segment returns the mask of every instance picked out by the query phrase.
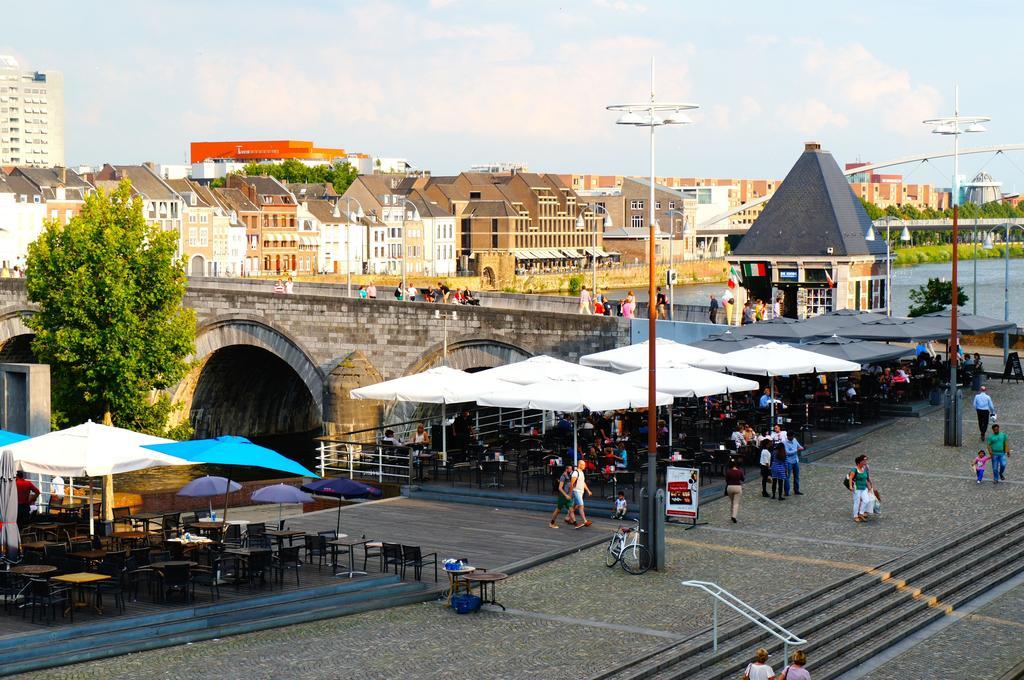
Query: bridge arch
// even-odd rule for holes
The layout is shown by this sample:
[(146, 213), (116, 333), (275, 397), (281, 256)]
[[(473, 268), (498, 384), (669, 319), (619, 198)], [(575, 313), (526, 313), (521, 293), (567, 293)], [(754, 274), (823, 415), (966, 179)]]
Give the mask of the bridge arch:
[(179, 417), (189, 417), (198, 438), (231, 433), (246, 436), (288, 434), (318, 430), (322, 427), (324, 376), (303, 346), (286, 332), (258, 317), (241, 315), (212, 318), (197, 330), (194, 356), (195, 366), (174, 390), (174, 401), (182, 406)]
[(35, 336), (35, 332), (25, 324), (25, 317), (35, 314), (35, 310), (29, 308), (17, 306), (10, 306), (0, 310), (0, 361), (4, 362), (25, 363), (37, 363), (30, 345)]
[[(507, 341), (485, 336), (457, 336), (449, 338), (447, 366), (461, 370), (475, 371), (524, 360), (534, 355), (530, 352)], [(403, 374), (408, 375), (442, 365), (443, 343), (437, 343), (426, 350)]]

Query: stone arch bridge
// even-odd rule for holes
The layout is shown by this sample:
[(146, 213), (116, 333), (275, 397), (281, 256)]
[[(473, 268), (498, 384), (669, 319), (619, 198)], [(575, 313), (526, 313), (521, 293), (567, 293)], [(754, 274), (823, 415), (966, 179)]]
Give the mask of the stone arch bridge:
[[(365, 300), (344, 297), (344, 286), (298, 284), (295, 295), (274, 294), (269, 281), (191, 280), (184, 302), (197, 312), (195, 367), (172, 391), (201, 437), (227, 433), (255, 436), (317, 431), (332, 433), (371, 427), (379, 422), (380, 413), (366, 402), (353, 402), (348, 395), (352, 388), (420, 371), (441, 363), (445, 320), (433, 317), (436, 310), (458, 312), (458, 320), (448, 320), (448, 365), (465, 369), (487, 368), (538, 354), (548, 354), (573, 361), (582, 355), (629, 342), (629, 322), (613, 317), (595, 317), (548, 310), (405, 303), (389, 299)], [(31, 332), (23, 318), (33, 312), (21, 279), (0, 280), (0, 361), (31, 361)], [(499, 304), (492, 298), (484, 304)]]

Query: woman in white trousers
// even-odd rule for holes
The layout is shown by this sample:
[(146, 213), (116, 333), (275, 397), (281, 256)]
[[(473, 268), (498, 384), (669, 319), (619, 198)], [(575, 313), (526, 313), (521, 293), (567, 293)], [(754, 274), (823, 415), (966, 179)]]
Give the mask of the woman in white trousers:
[(857, 522), (867, 521), (867, 516), (872, 510), (872, 485), (867, 464), (869, 458), (865, 455), (860, 455), (855, 460), (855, 467), (848, 473), (849, 485), (853, 495), (853, 519)]

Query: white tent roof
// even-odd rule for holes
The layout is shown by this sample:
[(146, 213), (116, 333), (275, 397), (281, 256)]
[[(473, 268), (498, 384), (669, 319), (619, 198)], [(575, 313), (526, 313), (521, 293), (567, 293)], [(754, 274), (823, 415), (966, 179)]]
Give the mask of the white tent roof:
[(477, 396), (497, 391), (509, 386), (509, 383), (447, 367), (440, 366), (415, 374), (355, 389), (350, 392), (352, 399), (365, 399), (385, 401), (398, 401), (447, 404), (474, 401)]
[(860, 364), (778, 343), (767, 343), (760, 345), (724, 354), (717, 354), (698, 363), (698, 367), (716, 371), (728, 371), (741, 374), (771, 376), (813, 373), (848, 372), (860, 370)]
[(615, 376), (608, 372), (543, 355), (538, 355), (525, 360), (488, 369), (481, 371), (475, 375), (492, 379), (497, 379), (520, 385), (524, 385), (542, 381), (550, 378), (555, 379), (563, 378), (578, 379), (605, 379)]
[[(580, 360), (581, 365), (627, 371), (648, 368), (649, 348), (648, 340), (640, 343), (622, 346), (614, 349), (583, 356)], [(717, 355), (717, 353), (704, 349), (678, 343), (668, 339), (656, 338), (656, 360), (658, 367), (693, 365), (699, 361)]]
[[(577, 412), (587, 409), (599, 411), (648, 406), (648, 391), (644, 388), (625, 385), (615, 376), (606, 379), (591, 380), (563, 378), (546, 380), (526, 385), (511, 385), (506, 389), (488, 394), (476, 399), (478, 404), (486, 406), (554, 411)], [(670, 404), (673, 399), (672, 395), (657, 392), (657, 405)]]
[[(698, 397), (755, 390), (759, 390), (759, 384), (755, 381), (731, 375), (687, 366), (675, 368), (659, 367), (656, 372), (657, 390), (678, 397)], [(647, 387), (649, 376), (648, 370), (637, 370), (617, 377), (625, 384), (640, 387)]]
[(52, 432), (6, 446), (10, 450), (19, 468), (27, 472), (66, 476), (100, 476), (127, 472), (155, 467), (193, 464), (182, 459), (144, 448), (145, 445), (170, 443), (171, 440), (95, 423), (90, 421), (64, 430)]

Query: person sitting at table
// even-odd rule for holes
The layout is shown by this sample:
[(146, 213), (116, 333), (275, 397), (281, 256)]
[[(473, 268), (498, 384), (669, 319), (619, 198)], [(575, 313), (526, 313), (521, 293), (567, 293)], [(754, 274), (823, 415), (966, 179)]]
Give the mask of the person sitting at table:
[(730, 438), (734, 446), (734, 449), (737, 450), (745, 444), (745, 438), (743, 432), (743, 425), (737, 422), (737, 428), (732, 434)]
[(886, 367), (879, 378), (879, 386), (882, 393), (883, 397), (887, 398), (890, 393), (893, 380), (891, 369)]
[(775, 424), (769, 438), (771, 442), (776, 444), (783, 443), (787, 439), (787, 435), (786, 431), (782, 429), (780, 425)]
[(847, 388), (845, 392), (846, 400), (849, 401), (856, 399), (857, 395), (857, 391), (853, 382), (849, 382)]
[(386, 429), (383, 437), (380, 443), (385, 446), (391, 446), (396, 447), (402, 445), (395, 435), (394, 431), (391, 429)]
[(564, 432), (571, 432), (573, 428), (572, 422), (569, 419), (566, 414), (562, 413), (559, 417), (559, 419), (556, 426), (559, 431)]
[(901, 383), (905, 384), (910, 382), (910, 377), (906, 371), (900, 366), (892, 377), (892, 383)]
[(979, 353), (974, 353), (973, 357), (973, 361), (975, 373), (983, 373), (984, 369), (981, 357)]
[(743, 441), (743, 445), (750, 445), (756, 440), (757, 436), (752, 426), (749, 423), (744, 425), (742, 429)]
[(420, 423), (410, 439), (407, 441), (407, 445), (415, 450), (420, 451), (430, 446), (430, 438), (425, 428), (424, 424)]

